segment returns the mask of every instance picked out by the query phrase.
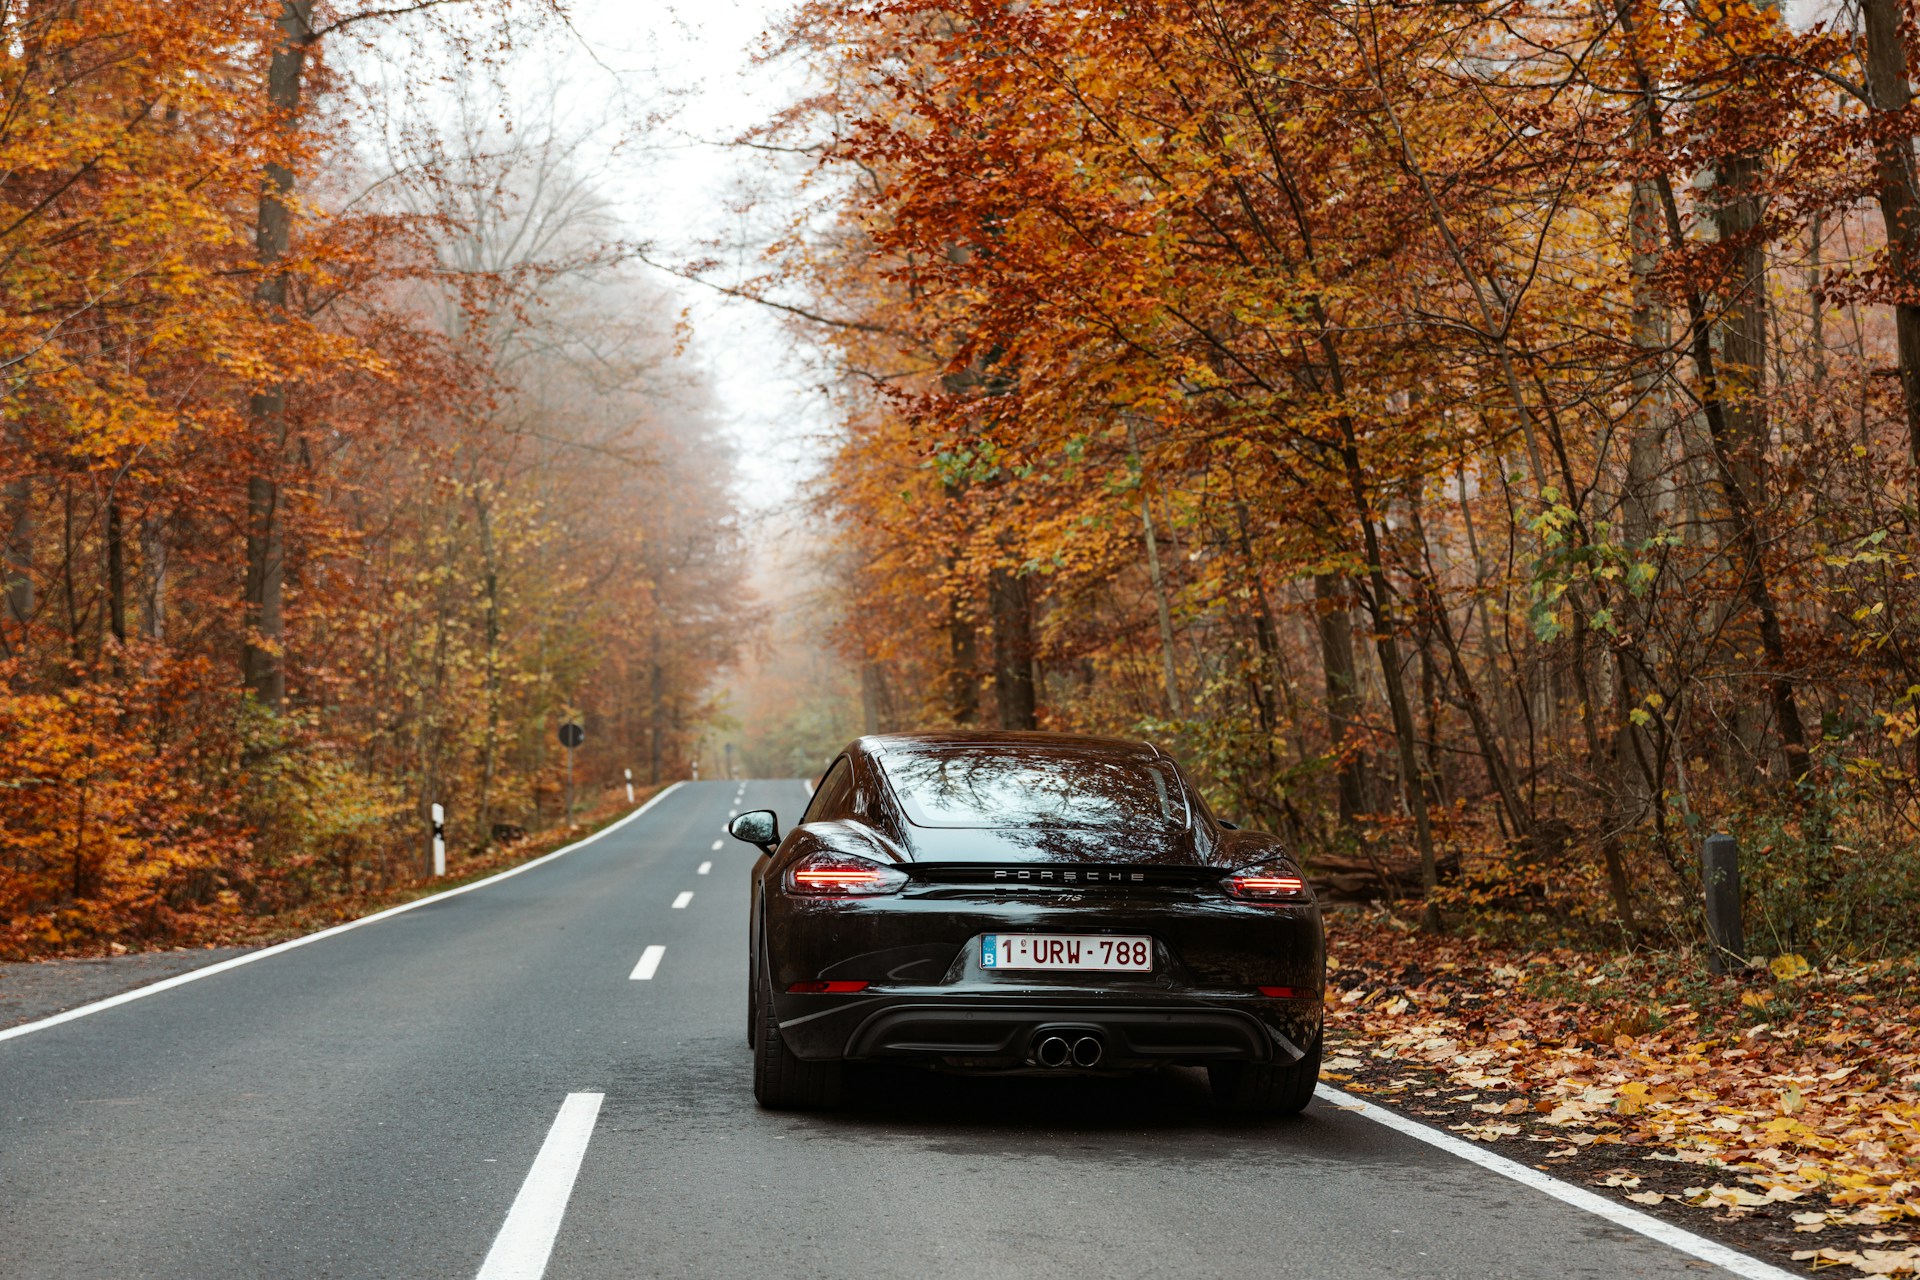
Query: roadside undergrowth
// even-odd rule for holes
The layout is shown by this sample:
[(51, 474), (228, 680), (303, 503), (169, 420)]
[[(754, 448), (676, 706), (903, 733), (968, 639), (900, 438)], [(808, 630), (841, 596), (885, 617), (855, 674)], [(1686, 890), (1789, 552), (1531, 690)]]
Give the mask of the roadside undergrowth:
[(1328, 919), (1330, 1054), (1323, 1077), (1354, 1093), (1372, 1095), (1524, 1161), (1803, 1269), (1881, 1275), (1920, 1274), (1920, 1049), (1913, 1035), (1920, 1009), (1912, 960), (1814, 964), (1795, 954), (1775, 957), (1739, 975), (1708, 976), (1703, 956), (1666, 952), (1604, 957), (1563, 949), (1529, 950), (1419, 933), (1396, 920), (1341, 914)]
[(146, 947), (94, 942), (36, 948), (18, 959), (46, 959), (128, 954), (132, 951), (267, 945), (335, 925), (498, 873), (586, 837), (621, 818), (664, 788), (636, 788), (636, 803), (629, 806), (621, 790), (608, 790), (576, 814), (574, 821), (469, 851), (448, 850), (448, 873), (441, 877), (418, 875), (370, 890), (318, 899), (266, 914), (235, 916), (181, 915), (168, 936)]

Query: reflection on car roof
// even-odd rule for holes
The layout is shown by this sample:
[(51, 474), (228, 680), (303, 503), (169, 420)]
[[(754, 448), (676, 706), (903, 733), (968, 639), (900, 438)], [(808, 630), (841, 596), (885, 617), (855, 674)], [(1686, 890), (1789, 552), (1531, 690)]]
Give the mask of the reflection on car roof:
[(1140, 758), (1163, 758), (1165, 754), (1152, 744), (1142, 740), (1036, 731), (996, 730), (942, 730), (920, 732), (867, 735), (857, 740), (855, 747), (869, 753), (929, 751), (953, 748), (1002, 748), (1029, 751), (1061, 750)]

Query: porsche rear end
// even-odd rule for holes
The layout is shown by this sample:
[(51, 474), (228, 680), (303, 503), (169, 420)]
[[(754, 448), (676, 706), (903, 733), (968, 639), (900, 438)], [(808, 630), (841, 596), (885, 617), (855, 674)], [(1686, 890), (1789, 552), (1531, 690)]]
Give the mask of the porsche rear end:
[(1325, 957), (1318, 909), (1299, 869), (1283, 862), (1236, 873), (1208, 866), (1137, 864), (880, 863), (823, 853), (794, 865), (766, 903), (764, 955), (779, 1033), (793, 1053), (804, 1059), (889, 1060), (981, 1072), (1134, 1071), (1170, 1064), (1293, 1063), (1318, 1046)]

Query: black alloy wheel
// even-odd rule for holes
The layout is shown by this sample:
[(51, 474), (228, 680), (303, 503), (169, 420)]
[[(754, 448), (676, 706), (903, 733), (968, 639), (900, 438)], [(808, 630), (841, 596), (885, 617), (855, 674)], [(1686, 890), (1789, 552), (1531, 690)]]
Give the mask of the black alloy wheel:
[(1271, 1116), (1294, 1115), (1305, 1109), (1312, 1099), (1318, 1082), (1322, 1053), (1322, 1035), (1316, 1034), (1312, 1045), (1299, 1061), (1287, 1064), (1229, 1063), (1208, 1066), (1209, 1080), (1216, 1103), (1228, 1109), (1246, 1115)]
[(839, 1104), (843, 1091), (844, 1063), (838, 1060), (810, 1061), (794, 1056), (780, 1035), (771, 995), (770, 980), (763, 966), (758, 992), (754, 1050), (753, 1085), (755, 1097), (762, 1108), (781, 1110), (823, 1108)]

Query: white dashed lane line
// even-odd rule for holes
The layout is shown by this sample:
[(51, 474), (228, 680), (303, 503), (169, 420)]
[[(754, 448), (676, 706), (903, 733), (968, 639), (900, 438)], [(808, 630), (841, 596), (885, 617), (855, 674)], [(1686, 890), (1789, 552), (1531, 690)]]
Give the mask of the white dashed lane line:
[(584, 1092), (568, 1094), (479, 1272), (477, 1280), (539, 1280), (543, 1276), (605, 1095)]
[(664, 945), (649, 945), (644, 950), (637, 964), (629, 976), (632, 981), (649, 980), (653, 978), (664, 955), (665, 949)]
[(702, 875), (707, 875), (711, 872), (712, 865), (711, 861), (704, 861), (698, 866), (697, 874)]
[(721, 840), (715, 840), (711, 847), (712, 851), (720, 851), (724, 846), (724, 842)]
[(674, 900), (672, 904), (672, 909), (683, 909), (687, 907), (693, 898), (694, 895), (692, 891), (682, 891)]

